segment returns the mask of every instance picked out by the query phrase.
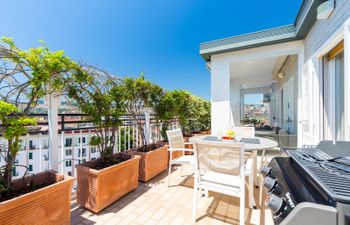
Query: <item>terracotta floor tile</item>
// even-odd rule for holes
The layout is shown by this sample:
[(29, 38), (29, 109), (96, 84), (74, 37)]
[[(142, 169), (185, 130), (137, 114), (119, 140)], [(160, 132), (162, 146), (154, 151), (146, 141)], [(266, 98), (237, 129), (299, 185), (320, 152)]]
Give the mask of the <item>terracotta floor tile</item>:
[[(72, 202), (71, 224), (75, 225), (79, 224), (90, 225), (88, 224), (121, 225), (127, 225), (131, 224), (138, 225), (156, 225), (182, 225), (193, 224), (191, 220), (192, 212), (193, 176), (180, 176), (180, 168), (176, 169), (174, 166), (171, 176), (171, 188), (167, 184), (167, 171), (161, 174), (147, 183), (139, 183), (139, 187), (104, 210), (100, 214), (95, 214), (79, 206), (73, 197)], [(239, 224), (239, 198), (227, 196), (210, 192), (209, 198), (203, 197), (199, 197), (197, 208), (197, 224), (210, 225)], [(248, 208), (248, 198), (246, 198), (246, 224), (253, 225), (260, 225), (260, 209), (252, 210)], [(266, 209), (265, 216), (265, 224), (269, 225), (273, 224), (270, 211)], [(184, 167), (183, 174), (192, 175), (191, 167)], [(255, 188), (255, 199), (257, 202), (259, 190)]]

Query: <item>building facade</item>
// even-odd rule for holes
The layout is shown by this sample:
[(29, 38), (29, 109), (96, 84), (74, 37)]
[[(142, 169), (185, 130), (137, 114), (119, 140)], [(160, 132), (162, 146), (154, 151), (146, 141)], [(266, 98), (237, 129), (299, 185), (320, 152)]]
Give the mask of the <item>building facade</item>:
[(242, 109), (244, 95), (248, 93), (262, 93), (269, 96), (270, 116), (270, 124), (280, 129), (300, 146), (311, 144), (316, 144), (321, 140), (350, 140), (350, 120), (349, 116), (350, 108), (350, 62), (350, 0), (304, 0), (296, 18), (294, 24), (208, 42), (200, 44), (200, 53), (207, 63), (211, 78), (212, 130), (214, 134), (229, 127), (241, 125)]

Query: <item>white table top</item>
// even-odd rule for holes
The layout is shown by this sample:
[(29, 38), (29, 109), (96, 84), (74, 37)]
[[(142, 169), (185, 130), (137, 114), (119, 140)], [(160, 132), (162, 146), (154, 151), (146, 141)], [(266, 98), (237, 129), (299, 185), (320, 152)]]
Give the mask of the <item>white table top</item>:
[[(242, 142), (244, 143), (244, 149), (248, 151), (259, 150), (261, 150), (273, 148), (278, 146), (278, 144), (277, 142), (270, 139), (259, 137), (255, 137), (253, 138), (242, 138), (241, 141)], [(202, 135), (198, 136), (195, 136), (190, 138), (189, 141), (192, 143), (196, 140), (200, 139), (201, 140), (205, 139), (211, 141), (218, 141), (217, 137), (216, 136), (206, 135)]]

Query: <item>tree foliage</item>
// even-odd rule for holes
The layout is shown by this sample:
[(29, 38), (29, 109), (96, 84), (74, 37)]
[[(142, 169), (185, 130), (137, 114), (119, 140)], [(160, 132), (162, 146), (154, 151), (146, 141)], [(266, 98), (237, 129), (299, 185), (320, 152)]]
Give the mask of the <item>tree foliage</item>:
[(65, 56), (63, 50), (54, 51), (50, 51), (43, 41), (40, 47), (23, 50), (16, 46), (15, 42), (10, 38), (3, 37), (0, 42), (0, 95), (3, 100), (17, 106), (24, 114), (28, 114), (32, 108), (36, 106), (38, 102), (38, 100), (48, 94), (62, 90), (65, 86), (64, 77), (70, 77), (78, 66), (78, 65), (67, 56)]
[(74, 78), (73, 79), (69, 78), (66, 83), (67, 83), (65, 90), (68, 96), (76, 101), (79, 107), (87, 116), (94, 126), (96, 135), (91, 138), (90, 143), (93, 146), (97, 146), (100, 153), (101, 161), (104, 163), (111, 159), (111, 155), (115, 144), (115, 134), (121, 122), (120, 117), (125, 111), (121, 100), (122, 94), (114, 92), (114, 95), (111, 94), (112, 87), (118, 86), (118, 80), (114, 78), (106, 72), (91, 66), (83, 66), (78, 69)]
[(1, 155), (5, 160), (6, 164), (1, 169), (1, 176), (2, 184), (6, 189), (11, 185), (12, 172), (17, 153), (20, 149), (21, 143), (20, 136), (27, 134), (27, 125), (35, 125), (35, 120), (27, 117), (31, 110), (38, 104), (38, 100), (47, 95), (61, 91), (65, 87), (64, 78), (72, 76), (72, 72), (79, 66), (68, 57), (64, 55), (64, 51), (50, 51), (43, 41), (40, 47), (23, 50), (16, 46), (15, 42), (10, 38), (3, 37), (0, 41), (0, 95), (1, 99), (0, 110), (1, 132), (3, 137), (7, 139), (8, 143), (6, 148), (1, 149)]
[[(17, 107), (4, 101), (0, 101), (0, 132), (4, 138), (8, 140), (8, 147), (5, 149), (0, 149), (1, 156), (6, 162), (5, 166), (0, 168), (0, 190), (8, 190), (7, 189), (11, 187), (12, 173), (14, 163), (16, 159), (17, 154), (20, 150), (21, 144), (20, 136), (27, 134), (27, 126), (36, 124), (35, 119), (31, 118), (18, 114), (20, 111)], [(0, 191), (0, 196), (2, 192)]]
[(182, 90), (175, 90), (166, 92), (161, 101), (156, 108), (156, 113), (160, 119), (167, 121), (177, 116), (181, 127), (184, 133), (188, 133), (202, 130), (206, 130), (210, 128), (210, 102), (202, 98), (192, 95), (190, 92)]
[(143, 118), (141, 115), (145, 113), (146, 111), (154, 108), (161, 102), (164, 90), (159, 86), (145, 79), (144, 74), (140, 74), (142, 75), (136, 78), (125, 77), (120, 85), (114, 86), (112, 90), (113, 96), (115, 97), (115, 101), (121, 100), (122, 104), (124, 105), (126, 110), (136, 122), (141, 138), (142, 144), (144, 145), (148, 144), (148, 140), (146, 140), (145, 134), (143, 126)]

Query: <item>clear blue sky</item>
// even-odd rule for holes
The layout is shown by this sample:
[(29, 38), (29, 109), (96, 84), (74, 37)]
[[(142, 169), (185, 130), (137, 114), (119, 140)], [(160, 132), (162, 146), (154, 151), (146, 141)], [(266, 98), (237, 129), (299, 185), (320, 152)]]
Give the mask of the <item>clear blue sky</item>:
[(199, 43), (249, 32), (293, 23), (302, 0), (265, 1), (257, 0), (246, 1), (226, 0), (149, 0), (145, 1), (137, 0), (41, 0), (13, 0), (1, 2), (1, 14), (0, 36), (6, 36), (14, 38), (18, 45), (23, 48), (39, 46), (38, 40), (44, 40), (51, 50), (63, 49), (71, 57), (100, 67), (118, 76), (131, 75), (135, 76), (144, 71), (147, 78), (167, 89), (187, 89), (195, 94), (210, 99), (210, 78), (204, 62), (199, 54)]

